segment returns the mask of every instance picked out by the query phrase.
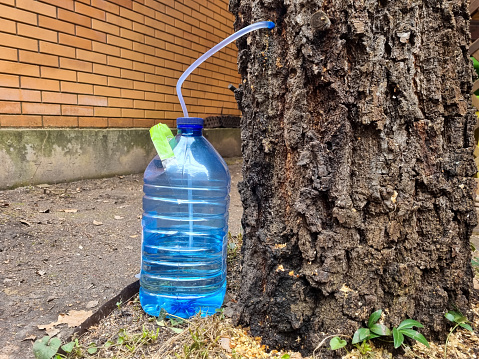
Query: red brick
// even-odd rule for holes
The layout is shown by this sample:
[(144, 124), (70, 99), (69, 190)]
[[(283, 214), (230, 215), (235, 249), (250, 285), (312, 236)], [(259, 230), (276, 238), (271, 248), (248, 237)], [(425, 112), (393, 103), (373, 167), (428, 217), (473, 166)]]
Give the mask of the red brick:
[(89, 106), (84, 106), (66, 105), (62, 105), (61, 111), (63, 116), (64, 115), (83, 116), (93, 116), (93, 107)]
[(78, 127), (78, 117), (64, 116), (43, 116), (43, 123), (44, 127)]
[[(155, 30), (155, 32), (158, 31), (165, 31), (165, 24), (157, 20), (153, 19), (149, 17), (145, 17), (145, 25)], [(154, 33), (152, 36), (156, 36)]]
[(167, 116), (167, 115), (169, 112), (158, 111), (152, 110), (146, 110), (145, 113), (145, 117), (149, 119), (164, 118), (175, 119), (182, 116), (182, 113), (178, 112), (171, 116)]
[(116, 77), (120, 77), (120, 73), (121, 73), (119, 68), (108, 66), (98, 64), (94, 64), (93, 67), (93, 71), (95, 74), (99, 74)]
[(155, 102), (150, 101), (136, 100), (134, 102), (134, 108), (139, 109), (143, 109), (154, 110), (155, 108)]
[(80, 13), (75, 12), (62, 9), (58, 9), (58, 18), (65, 21), (69, 23), (72, 23), (77, 25), (81, 25), (87, 27), (91, 27), (91, 18), (85, 16)]
[(144, 92), (142, 91), (125, 89), (121, 89), (121, 97), (125, 98), (138, 99), (144, 99)]
[(156, 0), (145, 0), (145, 6), (149, 7), (156, 10), (160, 12), (164, 12), (165, 10), (165, 6), (164, 4), (160, 4), (160, 2)]
[(17, 8), (21, 8), (32, 12), (44, 15), (51, 17), (56, 17), (56, 10), (55, 6), (48, 5), (40, 2), (39, 1), (27, 0), (16, 0), (16, 6)]
[(73, 0), (39, 0), (42, 2), (70, 10), (74, 11), (74, 7)]
[(58, 56), (44, 54), (36, 52), (33, 52), (21, 50), (19, 52), (19, 61), (24, 63), (28, 63), (42, 65), (57, 67), (58, 67), (59, 63), (59, 59)]
[(52, 54), (57, 55), (64, 57), (68, 57), (73, 58), (75, 57), (75, 49), (70, 47), (52, 43), (48, 42), (40, 41), (40, 52), (48, 54)]
[[(81, 49), (77, 49), (76, 52), (76, 57), (79, 59), (92, 62), (95, 63), (99, 63), (106, 64), (107, 62), (107, 57), (106, 55), (90, 51), (86, 51)], [(93, 44), (93, 45), (94, 49), (96, 43)]]
[(0, 74), (0, 83), (2, 87), (14, 87), (18, 88), (19, 86), (19, 76), (9, 75), (4, 74)]
[(145, 36), (142, 34), (137, 32), (122, 28), (120, 28), (120, 37), (124, 39), (129, 39), (135, 42), (140, 42), (140, 43), (144, 42)]
[(96, 74), (79, 72), (78, 75), (78, 82), (92, 84), (103, 85), (107, 85), (107, 77), (105, 76), (98, 75)]
[(117, 67), (129, 69), (133, 69), (133, 62), (130, 60), (117, 57), (109, 56), (108, 55), (107, 61), (107, 65)]
[(21, 82), (21, 88), (30, 89), (42, 90), (53, 91), (59, 91), (60, 89), (60, 82), (57, 80), (52, 80), (44, 79), (37, 77), (28, 77), (22, 76), (20, 80)]
[(126, 7), (127, 8), (132, 9), (132, 4), (133, 0), (109, 0), (109, 1), (119, 5), (122, 7)]
[(121, 52), (121, 51), (118, 47), (105, 44), (106, 43), (93, 42), (93, 51), (98, 52), (104, 54), (115, 56), (120, 56)]
[(95, 107), (94, 110), (94, 116), (107, 117), (121, 117), (121, 110), (120, 108), (106, 107)]
[(106, 11), (112, 13), (119, 15), (119, 6), (115, 4), (112, 4), (111, 1), (99, 0), (91, 0), (91, 4), (92, 6)]
[[(39, 16), (39, 26), (46, 29), (53, 30), (54, 30), (65, 33), (74, 34), (74, 25), (63, 21), (43, 16)], [(58, 10), (61, 11), (61, 9)]]
[(57, 42), (58, 36), (57, 32), (38, 27), (39, 26), (33, 26), (25, 24), (18, 23), (17, 27), (18, 29), (18, 34), (23, 36), (30, 37), (36, 39), (40, 39), (52, 42)]
[(77, 25), (76, 28), (76, 36), (84, 37), (85, 38), (96, 41), (102, 42), (106, 42), (106, 34), (102, 32), (83, 27)]
[(155, 55), (155, 49), (154, 47), (139, 43), (135, 42), (133, 44), (133, 50), (134, 52), (138, 52), (145, 53), (151, 55)]
[(134, 84), (134, 88), (135, 90), (150, 91), (152, 92), (155, 91), (155, 84), (141, 81), (135, 81)]
[(105, 11), (80, 3), (76, 2), (78, 3), (75, 3), (75, 12), (78, 13), (85, 15), (89, 17), (98, 19), (103, 21), (106, 19), (105, 15)]
[(121, 77), (124, 78), (135, 80), (144, 81), (145, 77), (145, 74), (142, 72), (134, 71), (123, 69), (121, 69)]
[(144, 16), (140, 14), (127, 9), (123, 7), (120, 7), (120, 16), (137, 22), (142, 23), (144, 22)]
[(108, 23), (103, 21), (95, 20), (97, 19), (92, 19), (92, 28), (103, 32), (118, 36), (120, 35), (120, 27), (115, 24)]
[[(16, 62), (18, 59), (18, 51), (17, 49), (0, 46), (0, 59), (5, 60), (11, 60)], [(0, 65), (0, 71), (1, 69), (1, 63)]]
[(79, 122), (79, 126), (82, 127), (97, 127), (102, 128), (107, 127), (108, 123), (107, 119), (106, 118), (92, 117), (80, 117), (78, 118)]
[(76, 81), (76, 72), (74, 71), (67, 70), (42, 66), (41, 69), (41, 77), (44, 78), (56, 79), (60, 80), (71, 81)]
[(107, 34), (107, 43), (111, 45), (114, 45), (119, 47), (126, 48), (131, 50), (133, 47), (133, 43), (131, 40), (123, 39), (123, 38), (112, 35)]
[(65, 44), (76, 48), (80, 48), (88, 50), (92, 50), (92, 44), (91, 40), (85, 39), (75, 36), (60, 33), (59, 36), (59, 41), (61, 44)]
[(133, 123), (132, 119), (126, 118), (109, 118), (108, 121), (108, 126), (111, 127), (132, 127)]
[(21, 114), (21, 106), (20, 102), (10, 102), (0, 101), (0, 113), (3, 114)]
[(8, 14), (8, 19), (24, 23), (32, 24), (36, 25), (37, 23), (37, 15), (31, 12), (29, 12), (15, 8), (14, 8), (0, 4), (0, 14)]
[(36, 40), (23, 37), (11, 34), (1, 33), (0, 34), (0, 43), (4, 46), (12, 47), (14, 48), (25, 49), (34, 51), (38, 51), (38, 41)]
[(36, 116), (4, 115), (0, 115), (0, 123), (2, 127), (42, 127), (42, 116)]
[(124, 28), (131, 29), (133, 28), (133, 22), (130, 20), (126, 18), (114, 15), (114, 14), (107, 13), (106, 16), (106, 22), (111, 24), (115, 24), (119, 26)]
[(120, 98), (115, 98), (112, 97), (108, 98), (108, 106), (113, 107), (132, 108), (133, 108), (133, 101), (132, 99)]
[(97, 106), (108, 106), (108, 100), (106, 97), (100, 96), (95, 96), (79, 95), (78, 98), (78, 104), (82, 105)]
[(133, 31), (147, 35), (154, 36), (155, 34), (155, 29), (145, 25), (134, 22), (133, 25)]
[(0, 100), (15, 101), (23, 101), (40, 102), (41, 100), (40, 91), (27, 90), (23, 89), (9, 88), (4, 88), (0, 87)]
[[(4, 32), (15, 34), (16, 34), (16, 23), (13, 21), (12, 21), (5, 19), (0, 19), (0, 29)], [(21, 33), (20, 35), (22, 35)]]
[(133, 127), (142, 127), (149, 128), (155, 125), (155, 121), (152, 119), (147, 119), (141, 118), (139, 119), (133, 119)]
[(94, 94), (99, 96), (116, 97), (121, 97), (121, 90), (118, 88), (111, 87), (105, 86), (101, 86), (95, 85), (94, 88)]
[(115, 87), (127, 89), (133, 89), (133, 81), (128, 79), (119, 78), (113, 77), (109, 77), (108, 80), (108, 86), (113, 87)]
[(66, 92), (82, 94), (93, 94), (93, 85), (74, 82), (68, 82), (62, 81), (61, 84), (61, 90), (62, 92)]
[(49, 92), (43, 91), (42, 94), (42, 102), (45, 103), (51, 103), (72, 104), (76, 104), (78, 103), (78, 99), (76, 94), (72, 94), (56, 92)]
[(60, 105), (54, 104), (33, 103), (23, 102), (22, 105), (22, 113), (25, 114), (33, 114), (54, 115), (60, 115)]
[(124, 117), (140, 117), (140, 118), (144, 117), (145, 113), (145, 111), (141, 109), (122, 109), (121, 112), (121, 116)]
[(144, 58), (145, 58), (144, 54), (133, 51), (128, 50), (124, 49), (121, 49), (121, 57), (124, 58), (129, 59), (140, 62), (144, 62)]
[(60, 58), (60, 67), (63, 69), (67, 69), (80, 71), (87, 72), (92, 72), (93, 66), (91, 62), (84, 61), (67, 58)]

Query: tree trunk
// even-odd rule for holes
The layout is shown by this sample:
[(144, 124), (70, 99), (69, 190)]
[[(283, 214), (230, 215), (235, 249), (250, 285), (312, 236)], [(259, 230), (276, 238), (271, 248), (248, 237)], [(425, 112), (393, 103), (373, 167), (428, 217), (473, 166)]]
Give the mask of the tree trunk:
[(418, 320), (426, 326), (421, 330), (430, 340), (445, 334), (445, 310), (456, 308), (466, 312), (473, 287), (469, 238), (477, 221), (473, 201), (475, 189), (473, 156), (475, 115), (469, 101), (473, 72), (467, 51), (470, 39), (468, 3), (460, 0), (230, 0), (230, 10), (236, 15), (236, 29), (261, 20), (273, 20), (278, 27), (252, 33), (238, 41), (239, 70), (244, 81), (236, 97), (242, 112), (243, 181), (240, 189), (244, 210), (243, 279), (239, 300), (238, 320), (272, 348), (284, 347), (310, 353), (327, 334), (353, 334), (377, 308), (385, 310), (385, 324), (392, 326), (409, 317)]

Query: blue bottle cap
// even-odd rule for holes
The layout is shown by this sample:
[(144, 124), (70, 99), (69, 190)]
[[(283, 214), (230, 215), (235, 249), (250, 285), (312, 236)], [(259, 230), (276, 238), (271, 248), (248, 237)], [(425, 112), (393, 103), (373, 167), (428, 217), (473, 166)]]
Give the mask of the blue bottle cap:
[(201, 118), (191, 117), (180, 117), (176, 119), (177, 127), (182, 126), (203, 126), (204, 122), (205, 121)]

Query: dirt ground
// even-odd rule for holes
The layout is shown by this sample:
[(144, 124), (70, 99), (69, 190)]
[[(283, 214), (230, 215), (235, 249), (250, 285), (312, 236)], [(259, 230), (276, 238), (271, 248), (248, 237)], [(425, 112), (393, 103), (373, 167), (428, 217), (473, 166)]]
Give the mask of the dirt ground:
[[(0, 191), (0, 281), (2, 285), (0, 292), (0, 359), (33, 358), (32, 342), (46, 334), (37, 327), (57, 321), (59, 314), (67, 314), (71, 311), (93, 312), (134, 280), (140, 266), (142, 175), (137, 174), (103, 179), (85, 180), (68, 183), (23, 187), (12, 190)], [(234, 234), (239, 234), (242, 211), (237, 186), (241, 171), (240, 161), (232, 159), (229, 163), (232, 180), (230, 215), (230, 231)], [(65, 338), (72, 331), (64, 330), (56, 335)]]
[[(142, 175), (130, 175), (104, 179), (86, 180), (68, 183), (24, 187), (0, 192), (0, 279), (2, 286), (0, 293), (0, 359), (33, 359), (32, 342), (47, 333), (37, 327), (57, 321), (59, 314), (68, 314), (77, 311), (83, 313), (94, 312), (103, 304), (118, 294), (120, 290), (137, 279), (133, 276), (139, 272), (141, 232), (141, 221)], [(241, 161), (234, 159), (229, 164), (232, 180), (230, 215), (230, 231), (234, 235), (239, 234), (242, 209), (236, 186), (241, 177)], [(63, 325), (61, 331), (55, 335), (63, 340), (73, 331)], [(479, 249), (479, 238), (476, 232), (471, 240)]]

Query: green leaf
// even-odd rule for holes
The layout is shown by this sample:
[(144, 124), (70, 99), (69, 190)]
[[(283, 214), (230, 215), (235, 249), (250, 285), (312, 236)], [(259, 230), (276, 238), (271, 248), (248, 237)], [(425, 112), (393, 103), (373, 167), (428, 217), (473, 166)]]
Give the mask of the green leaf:
[(459, 323), (459, 327), (460, 326), (463, 328), (472, 332), (473, 331), (472, 327), (468, 324), (464, 323)]
[(450, 311), (445, 314), (446, 319), (450, 320), (452, 322), (456, 323), (456, 324), (468, 322), (467, 317), (463, 316), (460, 312), (452, 311)]
[(61, 345), (61, 349), (67, 353), (71, 353), (73, 349), (75, 346), (75, 342), (73, 341), (71, 342), (70, 342), (62, 346)]
[(414, 330), (410, 329), (404, 329), (400, 330), (400, 334), (401, 333), (425, 345), (425, 346), (430, 347), (428, 342), (424, 336), (418, 332)]
[(51, 359), (57, 352), (61, 345), (61, 340), (57, 338), (52, 338), (51, 341), (49, 336), (44, 336), (44, 337), (36, 341), (33, 346), (33, 352), (36, 359)]
[(286, 354), (288, 353), (284, 354), (281, 358), (282, 359), (290, 359), (291, 358), (290, 354)]
[(360, 328), (354, 333), (353, 337), (352, 344), (355, 344), (367, 339), (371, 334), (369, 329), (367, 328)]
[(114, 344), (113, 343), (112, 341), (108, 341), (104, 344), (104, 348), (107, 349)]
[(402, 333), (396, 328), (393, 328), (392, 333), (393, 333), (394, 347), (396, 349), (401, 346), (404, 341), (404, 337)]
[(389, 328), (382, 324), (378, 324), (376, 323), (370, 327), (371, 332), (372, 332), (380, 336), (386, 336), (391, 335), (391, 332)]
[(344, 340), (336, 336), (330, 340), (330, 348), (331, 350), (335, 350), (340, 349), (347, 345), (347, 342)]
[(370, 328), (378, 321), (381, 316), (382, 312), (382, 310), (381, 309), (372, 313), (369, 318), (367, 327)]
[(96, 346), (92, 346), (88, 348), (87, 351), (90, 355), (91, 353), (91, 355), (96, 353), (98, 349)]
[(172, 327), (168, 328), (175, 333), (178, 334), (182, 333), (184, 330), (184, 329)]
[(473, 257), (475, 258), (471, 259), (471, 265), (474, 266), (479, 266), (479, 257)]
[(403, 321), (402, 321), (397, 328), (398, 330), (405, 329), (411, 329), (412, 327), (423, 328), (424, 326), (419, 322), (412, 319), (407, 319)]

